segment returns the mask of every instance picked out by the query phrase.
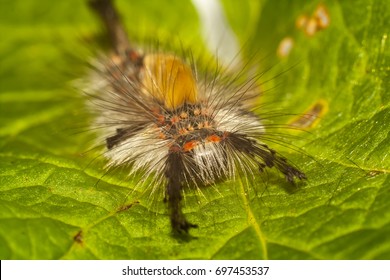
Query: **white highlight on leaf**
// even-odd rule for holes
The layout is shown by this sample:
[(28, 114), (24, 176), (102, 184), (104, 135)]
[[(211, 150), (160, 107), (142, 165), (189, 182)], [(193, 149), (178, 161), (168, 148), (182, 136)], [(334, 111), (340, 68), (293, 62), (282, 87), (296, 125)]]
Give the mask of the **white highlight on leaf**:
[(218, 0), (191, 0), (197, 11), (201, 21), (203, 34), (206, 44), (209, 49), (220, 61), (223, 65), (231, 70), (237, 69), (241, 64), (242, 60), (240, 54), (240, 48), (236, 37), (229, 25), (224, 15), (222, 6)]

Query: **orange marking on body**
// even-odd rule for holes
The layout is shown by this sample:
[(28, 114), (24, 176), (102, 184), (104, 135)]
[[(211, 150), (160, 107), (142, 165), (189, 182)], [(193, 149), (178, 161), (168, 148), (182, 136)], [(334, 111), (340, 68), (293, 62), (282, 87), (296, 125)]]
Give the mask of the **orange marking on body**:
[(193, 140), (189, 141), (185, 143), (184, 144), (182, 148), (183, 151), (186, 152), (187, 152), (191, 150), (197, 146), (198, 142), (197, 140)]
[(209, 114), (209, 110), (206, 108), (202, 108), (201, 110), (201, 114), (205, 116), (207, 116)]
[(174, 123), (178, 123), (180, 120), (181, 119), (177, 116), (173, 116), (171, 119), (171, 121), (174, 125)]
[(209, 122), (207, 121), (205, 121), (203, 125), (205, 128), (211, 128), (211, 126)]
[(140, 54), (139, 56), (138, 52), (132, 50), (128, 52), (128, 57), (129, 57), (131, 61), (135, 61), (139, 59), (140, 58)]
[(181, 112), (180, 114), (180, 118), (185, 119), (189, 116), (188, 115), (186, 112)]
[(159, 114), (158, 116), (157, 114), (157, 120), (159, 124), (164, 124), (165, 122), (165, 117), (164, 116)]
[(193, 112), (195, 116), (197, 116), (202, 112), (197, 108), (196, 109), (195, 108)]
[(209, 142), (212, 142), (217, 143), (221, 141), (221, 139), (218, 135), (214, 134), (209, 136), (205, 139)]

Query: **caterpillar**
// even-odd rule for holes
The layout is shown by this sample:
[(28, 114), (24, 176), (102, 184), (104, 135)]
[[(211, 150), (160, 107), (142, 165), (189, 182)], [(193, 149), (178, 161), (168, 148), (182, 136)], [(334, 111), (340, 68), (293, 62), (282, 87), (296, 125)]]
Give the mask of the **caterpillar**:
[(108, 161), (107, 168), (122, 166), (127, 167), (129, 175), (142, 173), (144, 178), (151, 178), (150, 185), (153, 191), (163, 190), (173, 231), (184, 234), (197, 226), (186, 219), (182, 209), (183, 196), (187, 188), (198, 188), (222, 179), (233, 179), (240, 175), (253, 176), (269, 168), (275, 168), (282, 173), (289, 183), (306, 179), (306, 175), (291, 164), (282, 156), (262, 141), (268, 135), (261, 117), (255, 114), (247, 101), (257, 97), (259, 93), (254, 81), (239, 83), (226, 83), (223, 74), (207, 75), (197, 70), (195, 63), (177, 55), (160, 51), (152, 52), (143, 52), (132, 46), (116, 9), (111, 0), (90, 0), (89, 4), (103, 22), (112, 46), (112, 53), (99, 59), (90, 76), (91, 87), (87, 91), (92, 98), (93, 110), (97, 116), (94, 125), (101, 128), (105, 141), (106, 150), (104, 154)]

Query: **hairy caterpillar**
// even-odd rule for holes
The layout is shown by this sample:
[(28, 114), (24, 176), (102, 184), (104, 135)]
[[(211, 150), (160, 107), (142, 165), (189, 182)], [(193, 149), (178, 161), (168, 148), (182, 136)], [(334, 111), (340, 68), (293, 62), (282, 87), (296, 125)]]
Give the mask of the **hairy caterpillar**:
[(261, 120), (245, 102), (259, 95), (257, 89), (249, 82), (239, 84), (222, 82), (223, 78), (217, 74), (211, 78), (198, 72), (195, 66), (178, 56), (160, 52), (144, 53), (132, 47), (111, 0), (91, 0), (90, 4), (100, 17), (105, 25), (113, 47), (113, 54), (101, 59), (91, 75), (93, 85), (88, 93), (93, 97), (94, 110), (99, 113), (95, 125), (102, 128), (106, 141), (108, 167), (127, 166), (130, 175), (139, 172), (144, 172), (144, 178), (152, 178), (152, 190), (164, 188), (170, 214), (171, 225), (174, 231), (184, 233), (197, 226), (188, 221), (182, 212), (181, 205), (183, 194), (186, 188), (198, 188), (221, 179), (233, 179), (240, 174), (251, 176), (268, 168), (275, 167), (284, 175), (287, 181), (293, 183), (295, 179), (306, 179), (305, 174), (287, 162), (287, 160), (261, 141), (267, 133)]

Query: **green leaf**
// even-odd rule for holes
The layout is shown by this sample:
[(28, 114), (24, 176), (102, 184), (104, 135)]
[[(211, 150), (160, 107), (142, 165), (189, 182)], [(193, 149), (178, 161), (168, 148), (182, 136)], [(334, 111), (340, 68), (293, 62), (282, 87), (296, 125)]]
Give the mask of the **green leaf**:
[[(200, 227), (191, 231), (193, 239), (185, 240), (172, 236), (165, 204), (159, 199), (150, 202), (139, 190), (133, 191), (133, 182), (123, 177), (125, 171), (105, 172), (103, 159), (94, 152), (85, 153), (96, 136), (93, 131), (79, 131), (90, 120), (82, 111), (84, 101), (72, 88), (71, 81), (85, 74), (84, 66), (75, 57), (85, 57), (85, 41), (94, 41), (100, 25), (82, 1), (1, 1), (0, 33), (5, 37), (0, 42), (1, 63), (0, 76), (0, 259), (390, 259), (390, 158), (389, 154), (390, 132), (389, 40), (390, 2), (377, 0), (321, 1), (330, 16), (330, 26), (309, 37), (296, 27), (295, 20), (302, 14), (312, 15), (319, 1), (248, 1), (241, 10), (241, 1), (223, 1), (227, 17), (250, 58), (253, 53), (265, 58), (258, 66), (262, 72), (272, 66), (265, 76), (275, 78), (265, 84), (266, 88), (276, 88), (265, 93), (264, 101), (278, 101), (277, 109), (285, 107), (281, 122), (290, 123), (297, 119), (286, 113), (303, 114), (317, 102), (326, 105), (320, 120), (307, 128), (309, 133), (293, 132), (293, 144), (302, 148), (304, 154), (281, 146), (281, 152), (307, 174), (308, 180), (295, 188), (287, 185), (277, 173), (271, 172), (259, 177), (247, 189), (245, 179), (225, 182), (202, 189), (204, 198), (188, 191), (184, 210), (189, 220)], [(202, 50), (199, 25), (195, 9), (186, 1), (170, 1), (166, 3), (155, 1), (117, 1), (132, 38), (142, 40), (156, 36), (164, 43), (173, 34), (181, 40), (184, 46), (193, 46), (195, 50)], [(279, 44), (284, 37), (291, 37), (294, 43), (291, 53), (281, 58), (275, 54)]]

